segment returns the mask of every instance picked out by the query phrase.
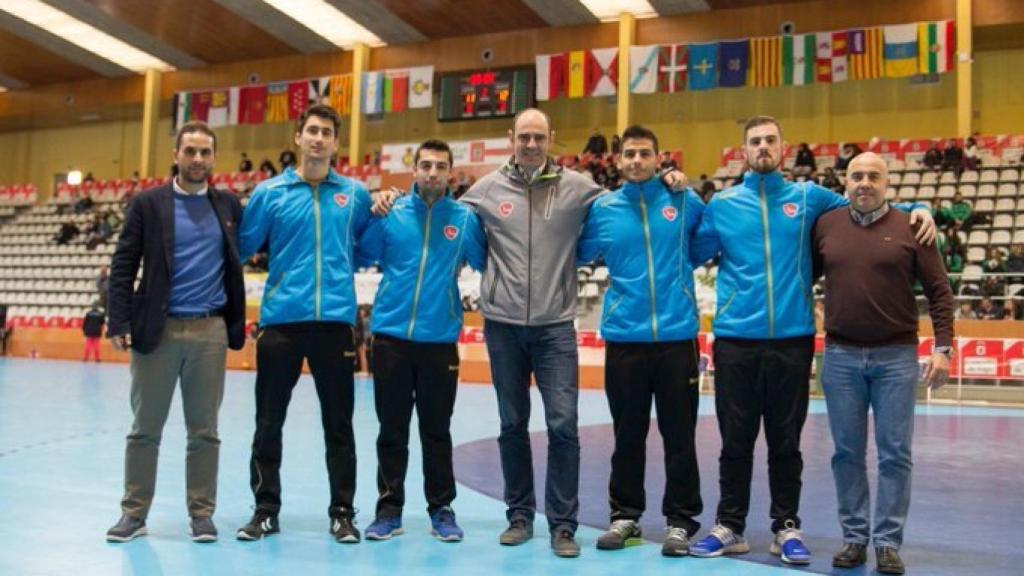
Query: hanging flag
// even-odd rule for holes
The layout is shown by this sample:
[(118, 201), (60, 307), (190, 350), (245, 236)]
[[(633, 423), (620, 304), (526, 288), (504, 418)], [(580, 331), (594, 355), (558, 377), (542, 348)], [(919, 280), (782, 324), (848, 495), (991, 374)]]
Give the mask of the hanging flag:
[(179, 92), (175, 94), (174, 108), (176, 112), (175, 116), (174, 129), (175, 131), (186, 123), (189, 119), (189, 111), (191, 100), (191, 94), (186, 92)]
[(771, 87), (778, 86), (781, 81), (782, 40), (778, 37), (756, 38), (750, 40), (750, 75), (749, 84), (756, 87)]
[(832, 62), (831, 64), (833, 49), (832, 36), (832, 32), (820, 32), (815, 35), (816, 39), (815, 60), (815, 73), (816, 81), (820, 83), (828, 83), (832, 82)]
[(715, 88), (718, 83), (718, 64), (719, 48), (717, 43), (708, 43), (706, 44), (691, 44), (688, 48), (688, 89), (693, 90), (707, 90)]
[(720, 42), (720, 57), (721, 63), (719, 81), (719, 87), (742, 87), (746, 85), (747, 73), (749, 62), (749, 39), (734, 41)]
[(201, 92), (192, 94), (189, 110), (189, 120), (195, 120), (207, 122), (212, 101), (212, 92)]
[(658, 60), (658, 91), (672, 93), (684, 90), (687, 82), (688, 54), (687, 46), (680, 44), (660, 45)]
[(855, 80), (868, 79), (873, 79), (881, 77), (883, 72), (883, 52), (884, 48), (882, 28), (875, 28), (850, 30), (848, 43), (849, 51), (849, 64), (850, 78)]
[(258, 86), (250, 86), (241, 88), (239, 98), (239, 102), (238, 124), (261, 124), (265, 122), (268, 88), (264, 85)]
[(211, 101), (207, 119), (208, 125), (212, 128), (228, 125), (230, 109), (229, 92), (226, 90), (211, 91)]
[(385, 71), (383, 103), (385, 113), (402, 112), (407, 111), (408, 105), (409, 83), (409, 69), (393, 69)]
[(529, 70), (516, 70), (513, 74), (513, 78), (511, 88), (511, 92), (508, 98), (508, 104), (512, 110), (523, 110), (535, 105), (532, 98), (534, 91), (530, 89), (533, 78)]
[(287, 122), (289, 118), (289, 98), (288, 83), (275, 83), (267, 85), (266, 113), (265, 122), (272, 123), (278, 123)]
[(352, 93), (352, 74), (342, 74), (344, 75), (332, 76), (329, 81), (329, 95), (328, 100), (329, 104), (343, 116), (347, 116), (351, 115)]
[(297, 120), (302, 114), (308, 106), (310, 92), (308, 81), (292, 82), (288, 86), (288, 110), (287, 112), (289, 120)]
[(658, 85), (659, 57), (660, 50), (658, 45), (648, 46), (630, 46), (630, 89), (631, 93), (644, 94), (654, 93), (657, 89)]
[(805, 85), (813, 83), (815, 68), (813, 64), (816, 50), (816, 37), (813, 33), (793, 36), (784, 36), (782, 40), (782, 83), (786, 85)]
[(432, 105), (434, 66), (423, 66), (409, 69), (409, 85), (408, 106), (410, 109), (415, 108), (430, 108)]
[(227, 119), (228, 125), (235, 125), (239, 124), (240, 103), (240, 87), (233, 87), (228, 90), (228, 117)]
[(923, 74), (937, 74), (949, 72), (954, 68), (955, 30), (953, 21), (919, 23), (918, 39), (919, 71)]
[(912, 76), (918, 73), (918, 29), (917, 24), (903, 24), (905, 25), (884, 26), (884, 45), (885, 75), (889, 77), (905, 77)]
[(364, 72), (362, 80), (363, 85), (362, 112), (367, 115), (374, 114), (380, 114), (383, 110), (383, 71)]
[(566, 53), (538, 55), (535, 60), (536, 64), (536, 100), (541, 101), (552, 100), (566, 95), (568, 84), (568, 58)]
[(848, 70), (849, 66), (848, 59), (848, 37), (846, 31), (832, 32), (831, 69), (831, 82), (844, 82), (848, 80), (849, 76)]
[(568, 59), (568, 81), (567, 98), (580, 98), (586, 96), (585, 85), (586, 51), (578, 50), (569, 52)]
[(594, 49), (587, 52), (585, 75), (585, 89), (586, 95), (594, 97), (615, 95), (617, 91), (618, 73), (618, 48), (604, 48), (602, 49)]
[(329, 105), (330, 88), (329, 84), (330, 76), (322, 76), (324, 77), (313, 78), (308, 81), (308, 89), (307, 106), (320, 104)]

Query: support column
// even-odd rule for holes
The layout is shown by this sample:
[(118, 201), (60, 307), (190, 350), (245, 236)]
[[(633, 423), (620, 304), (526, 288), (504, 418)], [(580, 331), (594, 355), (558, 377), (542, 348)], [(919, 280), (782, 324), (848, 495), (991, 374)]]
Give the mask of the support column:
[(972, 82), (973, 60), (973, 35), (972, 0), (956, 0), (957, 70), (957, 136), (966, 137), (971, 135), (973, 131), (973, 89)]
[(139, 172), (141, 177), (146, 178), (155, 176), (157, 161), (156, 156), (160, 101), (160, 86), (162, 74), (159, 70), (146, 70), (144, 82), (143, 115), (142, 124), (140, 168)]
[(619, 19), (618, 68), (617, 106), (616, 133), (620, 134), (631, 124), (630, 61), (630, 48), (634, 42), (636, 25), (634, 15), (630, 13), (621, 13)]
[(354, 166), (361, 165), (364, 145), (364, 117), (361, 107), (361, 102), (363, 97), (362, 74), (367, 71), (369, 64), (369, 47), (363, 43), (359, 43), (354, 46), (352, 72), (352, 95), (349, 142), (349, 153), (350, 163)]

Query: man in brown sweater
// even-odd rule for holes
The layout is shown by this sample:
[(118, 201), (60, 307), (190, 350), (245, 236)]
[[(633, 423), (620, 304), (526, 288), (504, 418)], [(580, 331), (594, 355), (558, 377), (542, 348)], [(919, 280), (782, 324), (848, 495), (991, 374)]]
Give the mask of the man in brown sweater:
[[(924, 381), (934, 389), (947, 381), (953, 334), (953, 296), (937, 249), (916, 243), (908, 215), (890, 208), (884, 198), (888, 183), (887, 163), (875, 154), (865, 153), (853, 158), (848, 169), (847, 191), (851, 204), (820, 217), (814, 235), (815, 270), (826, 276), (825, 301), (826, 347), (822, 380), (835, 449), (832, 460), (844, 545), (833, 558), (833, 567), (853, 567), (865, 563), (867, 543), (873, 539), (879, 573), (902, 574), (905, 568), (898, 554), (910, 500), (911, 450), (918, 370), (918, 315), (913, 286), (918, 280), (924, 288), (935, 333), (935, 348), (924, 372)], [(870, 500), (865, 461), (868, 408), (874, 413), (875, 437), (879, 461), (878, 483), (873, 530), (870, 525)]]

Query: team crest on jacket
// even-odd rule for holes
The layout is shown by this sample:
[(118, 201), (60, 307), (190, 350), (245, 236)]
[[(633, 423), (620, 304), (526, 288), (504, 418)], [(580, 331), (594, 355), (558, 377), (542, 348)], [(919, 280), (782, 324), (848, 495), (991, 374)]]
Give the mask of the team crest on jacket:
[(335, 202), (339, 207), (344, 208), (347, 204), (349, 200), (348, 196), (343, 193), (338, 193), (333, 196)]
[(672, 222), (677, 218), (678, 212), (676, 208), (672, 206), (667, 206), (662, 209), (662, 215), (667, 221)]
[(445, 226), (443, 231), (446, 238), (450, 241), (454, 240), (457, 236), (459, 232), (458, 228), (452, 225)]
[(793, 203), (787, 203), (782, 206), (783, 211), (785, 215), (791, 218), (795, 217), (797, 214), (799, 209), (797, 204)]
[(506, 218), (510, 216), (514, 210), (514, 206), (512, 202), (508, 201), (504, 201), (499, 204), (498, 209), (499, 214), (502, 218)]

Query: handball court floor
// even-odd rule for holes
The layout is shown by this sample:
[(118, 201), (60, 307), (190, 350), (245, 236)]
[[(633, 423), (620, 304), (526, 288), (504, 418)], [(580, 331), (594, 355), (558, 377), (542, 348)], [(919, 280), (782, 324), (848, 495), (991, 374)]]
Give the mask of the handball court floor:
[[(582, 449), (580, 559), (556, 559), (549, 551), (544, 517), (537, 515), (537, 536), (523, 547), (499, 547), (496, 536), (505, 526), (497, 443), (498, 421), (493, 390), (486, 385), (462, 385), (459, 390), (453, 425), (458, 496), (453, 505), (467, 537), (461, 544), (444, 544), (431, 538), (423, 495), (418, 439), (413, 434), (404, 518), (406, 534), (390, 541), (343, 545), (334, 543), (327, 531), (327, 486), (318, 406), (310, 377), (304, 375), (295, 392), (284, 433), (282, 534), (256, 543), (237, 542), (233, 532), (252, 514), (247, 465), (253, 425), (253, 372), (229, 372), (220, 425), (222, 444), (217, 521), (222, 537), (216, 544), (195, 545), (188, 539), (184, 491), (185, 432), (177, 395), (164, 435), (156, 499), (148, 521), (149, 535), (124, 545), (106, 544), (103, 533), (119, 516), (125, 434), (130, 424), (127, 365), (0, 358), (0, 576), (243, 574), (442, 574), (447, 576), (517, 574), (781, 574), (791, 571), (768, 554), (768, 503), (763, 440), (759, 443), (747, 535), (754, 550), (745, 556), (719, 559), (661, 558), (659, 544), (665, 524), (659, 513), (663, 479), (659, 435), (652, 424), (648, 450), (648, 511), (642, 522), (647, 544), (614, 553), (595, 550), (595, 539), (608, 520), (606, 496), (612, 429), (603, 392), (581, 391), (580, 418)], [(1024, 548), (1024, 410), (931, 406), (917, 406), (913, 498), (903, 552), (910, 574), (1022, 574)], [(841, 542), (830, 465), (831, 444), (823, 402), (813, 400), (803, 439), (805, 465), (802, 510), (805, 537), (816, 558), (804, 573), (867, 574), (873, 572), (873, 556), (865, 568), (833, 571), (829, 559)], [(355, 428), (358, 450), (357, 524), (364, 529), (372, 520), (375, 498), (375, 419), (370, 379), (357, 377)], [(705, 511), (699, 518), (706, 529), (712, 522), (717, 496), (717, 455), (720, 446), (711, 396), (704, 395), (697, 435)], [(535, 391), (532, 429), (538, 492), (542, 495), (545, 437), (539, 398)]]

